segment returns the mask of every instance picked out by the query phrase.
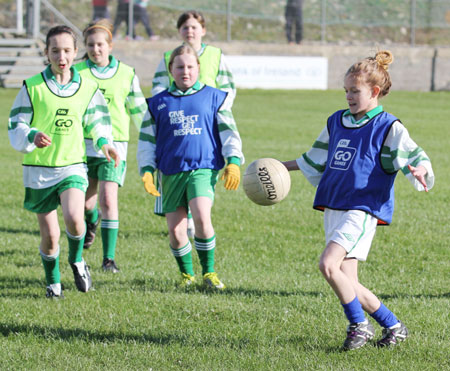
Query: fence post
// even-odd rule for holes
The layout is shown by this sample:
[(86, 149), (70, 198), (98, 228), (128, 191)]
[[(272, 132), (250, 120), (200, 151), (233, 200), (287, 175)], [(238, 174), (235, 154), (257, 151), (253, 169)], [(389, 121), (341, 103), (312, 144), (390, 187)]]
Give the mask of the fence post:
[(33, 0), (32, 24), (32, 36), (35, 40), (39, 37), (40, 31), (40, 0)]
[(128, 9), (128, 27), (127, 34), (131, 41), (133, 38), (134, 20), (133, 14), (134, 10), (134, 0), (130, 0), (129, 2)]
[(17, 11), (17, 23), (16, 21), (17, 32), (20, 34), (22, 34), (24, 30), (23, 25), (23, 0), (18, 0), (16, 1)]
[(411, 9), (410, 18), (411, 16), (410, 25), (410, 40), (411, 46), (415, 46), (415, 40), (416, 20), (416, 0), (411, 0)]
[(227, 41), (230, 42), (231, 42), (232, 39), (231, 34), (231, 22), (232, 4), (232, 0), (227, 0), (227, 9), (226, 14), (227, 20)]
[(321, 5), (321, 42), (324, 43), (326, 42), (326, 0), (322, 0)]

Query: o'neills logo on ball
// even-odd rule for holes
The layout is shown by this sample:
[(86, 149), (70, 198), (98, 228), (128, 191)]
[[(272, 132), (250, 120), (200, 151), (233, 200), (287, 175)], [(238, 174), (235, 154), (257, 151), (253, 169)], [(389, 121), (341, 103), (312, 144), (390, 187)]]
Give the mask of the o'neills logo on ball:
[(266, 167), (261, 167), (263, 168), (258, 168), (258, 176), (266, 191), (267, 197), (270, 200), (275, 200), (277, 197), (275, 187), (272, 181), (268, 171)]

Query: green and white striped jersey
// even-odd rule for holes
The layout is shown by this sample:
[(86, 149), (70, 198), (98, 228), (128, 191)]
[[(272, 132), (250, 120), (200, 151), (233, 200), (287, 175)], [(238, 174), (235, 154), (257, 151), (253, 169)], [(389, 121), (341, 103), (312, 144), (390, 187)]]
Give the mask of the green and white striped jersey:
[[(139, 131), (148, 108), (146, 101), (141, 89), (138, 77), (135, 73), (131, 80), (132, 81), (117, 81), (117, 85), (121, 88), (123, 83), (129, 85), (129, 91), (124, 102), (118, 102), (117, 104), (124, 105), (130, 119), (138, 130)], [(105, 67), (98, 67), (88, 59), (86, 63), (99, 85), (100, 90), (102, 90), (102, 81), (100, 80), (110, 81), (116, 77), (117, 70), (119, 66), (119, 63), (123, 65), (123, 63), (118, 61), (115, 57), (111, 55), (109, 65)], [(114, 140), (114, 146), (117, 150), (122, 161), (127, 159), (128, 142), (123, 140)], [(92, 157), (104, 157), (103, 153), (95, 151), (93, 144), (91, 139), (86, 139), (86, 146), (87, 156)], [(113, 116), (111, 119), (114, 126), (115, 121)]]
[[(228, 95), (217, 114), (217, 124), (222, 128), (219, 134), (222, 145), (222, 156), (228, 160), (235, 158), (239, 159), (238, 165), (244, 164), (245, 160), (242, 150), (242, 143), (231, 109), (232, 101)], [(156, 158), (156, 123), (148, 110), (145, 122), (147, 123), (142, 125), (139, 137), (138, 148), (138, 164), (141, 175), (149, 168), (157, 169)], [(197, 80), (196, 84), (185, 92), (176, 88), (175, 83), (170, 87), (169, 92), (175, 96), (180, 96), (194, 94), (205, 85)]]
[[(232, 106), (234, 100), (236, 95), (236, 90), (231, 71), (227, 65), (225, 56), (221, 52), (219, 67), (217, 76), (212, 76), (216, 83), (214, 87), (223, 91), (227, 92)], [(170, 87), (169, 71), (167, 69), (165, 58), (163, 57), (156, 70), (152, 83), (152, 97)], [(200, 59), (208, 45), (202, 44), (202, 47), (198, 53)]]
[[(426, 182), (429, 190), (434, 186), (434, 175), (430, 160), (425, 151), (416, 144), (411, 138), (408, 131), (401, 122), (395, 121), (389, 132), (382, 149), (381, 161), (384, 169), (389, 172), (402, 171), (415, 188), (420, 191), (424, 190), (423, 186), (412, 175), (409, 170), (407, 165), (417, 166), (422, 165), (427, 169)], [(313, 145), (311, 149), (296, 160), (297, 164), (302, 172), (311, 184), (317, 187), (324, 171), (328, 155), (329, 134), (326, 125)], [(343, 116), (343, 126), (351, 128), (355, 128), (364, 124), (374, 116), (383, 110), (383, 106), (379, 106), (368, 112), (362, 119), (356, 121), (349, 111), (345, 112)]]
[[(10, 114), (8, 125), (8, 135), (13, 148), (23, 153), (29, 153), (37, 149), (33, 141), (36, 129), (30, 127), (33, 117), (33, 107), (25, 85), (24, 85), (19, 92), (13, 104)], [(80, 175), (87, 179), (86, 170), (87, 168), (85, 164), (76, 164), (62, 167), (53, 167), (23, 166), (23, 172), (24, 186), (30, 188), (37, 189), (46, 188), (54, 185), (71, 175)], [(97, 144), (102, 137), (112, 144), (111, 123), (106, 101), (98, 89), (90, 101), (87, 109), (83, 116), (83, 126), (92, 134), (97, 151), (101, 151)], [(43, 72), (45, 82), (49, 89), (49, 94), (54, 94), (61, 97), (67, 97), (72, 95), (79, 89), (81, 80), (79, 74), (73, 67), (71, 68), (73, 75), (71, 82), (63, 86), (57, 83), (49, 65)], [(42, 104), (45, 106), (45, 100)]]

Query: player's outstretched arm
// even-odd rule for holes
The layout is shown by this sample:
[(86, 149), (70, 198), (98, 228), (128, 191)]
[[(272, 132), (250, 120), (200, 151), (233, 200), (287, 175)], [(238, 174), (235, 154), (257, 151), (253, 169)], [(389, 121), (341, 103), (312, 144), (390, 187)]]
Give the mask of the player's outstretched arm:
[(290, 160), (292, 161), (288, 161), (282, 162), (285, 167), (286, 167), (288, 171), (292, 171), (299, 170), (299, 168), (296, 160)]
[(428, 189), (425, 177), (427, 175), (427, 171), (425, 167), (420, 165), (416, 167), (414, 167), (410, 165), (408, 165), (408, 168), (412, 175), (421, 183), (424, 188), (425, 191), (428, 192)]

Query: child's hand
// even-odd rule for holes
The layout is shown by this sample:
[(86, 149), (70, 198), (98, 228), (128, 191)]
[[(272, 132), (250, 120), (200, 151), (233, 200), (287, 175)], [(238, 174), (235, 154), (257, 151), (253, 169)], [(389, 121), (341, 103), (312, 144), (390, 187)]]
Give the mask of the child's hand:
[(144, 185), (145, 190), (150, 194), (154, 196), (160, 196), (160, 194), (156, 188), (154, 184), (153, 176), (152, 173), (148, 172), (145, 172), (144, 176), (142, 178)]
[(221, 180), (225, 180), (225, 182), (224, 186), (226, 190), (237, 190), (238, 187), (240, 183), (240, 171), (239, 167), (235, 164), (228, 164), (225, 169), (223, 174), (221, 178)]
[(110, 159), (114, 159), (115, 163), (115, 168), (119, 165), (120, 161), (120, 157), (116, 149), (112, 146), (108, 144), (104, 144), (101, 149), (109, 163), (112, 160)]
[(39, 148), (43, 148), (51, 145), (52, 142), (50, 137), (46, 134), (42, 132), (37, 132), (34, 138), (34, 144)]
[(408, 168), (412, 175), (421, 183), (424, 188), (425, 191), (428, 192), (427, 183), (426, 185), (425, 177), (427, 173), (427, 171), (425, 167), (423, 166), (414, 167), (410, 165), (408, 165)]

